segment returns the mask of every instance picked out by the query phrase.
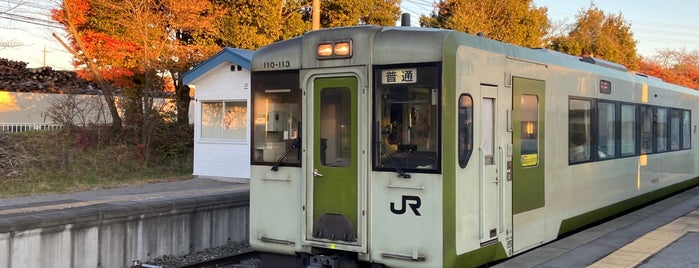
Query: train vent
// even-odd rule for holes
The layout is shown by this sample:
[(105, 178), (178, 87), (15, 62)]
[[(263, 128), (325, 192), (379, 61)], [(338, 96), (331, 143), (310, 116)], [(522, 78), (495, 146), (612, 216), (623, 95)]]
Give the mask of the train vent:
[(652, 76), (642, 73), (638, 72), (634, 72), (634, 74), (642, 77), (653, 79), (661, 81), (663, 81), (662, 79), (658, 77)]
[(624, 66), (620, 64), (591, 57), (584, 57), (580, 58), (580, 62), (581, 61), (600, 66), (617, 70), (624, 72), (628, 72), (628, 69)]

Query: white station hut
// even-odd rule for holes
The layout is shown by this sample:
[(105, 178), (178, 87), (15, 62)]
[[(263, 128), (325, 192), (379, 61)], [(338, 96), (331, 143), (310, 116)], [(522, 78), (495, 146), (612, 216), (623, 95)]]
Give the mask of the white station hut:
[(226, 48), (183, 75), (183, 83), (194, 90), (194, 141), (193, 176), (217, 178), (227, 180), (248, 180), (250, 176), (250, 138), (248, 128), (248, 124), (250, 101), (250, 65), (254, 51), (231, 48)]

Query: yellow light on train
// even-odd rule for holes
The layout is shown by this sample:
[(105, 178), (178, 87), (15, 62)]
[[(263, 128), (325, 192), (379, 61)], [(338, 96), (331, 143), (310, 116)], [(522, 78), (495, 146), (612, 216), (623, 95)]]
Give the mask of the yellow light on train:
[(526, 133), (530, 135), (532, 135), (534, 132), (534, 126), (532, 122), (527, 122), (526, 127)]
[(351, 55), (351, 47), (349, 42), (346, 42), (342, 41), (344, 42), (339, 42), (335, 43), (334, 52), (334, 54), (335, 56), (346, 57)]
[(317, 57), (322, 58), (327, 58), (332, 56), (333, 51), (333, 47), (331, 43), (322, 43), (324, 44), (319, 44), (317, 48)]
[(347, 40), (343, 40), (325, 41), (322, 43), (318, 44), (316, 54), (318, 59), (324, 60), (329, 59), (335, 59), (348, 58), (352, 57), (352, 44), (351, 39)]

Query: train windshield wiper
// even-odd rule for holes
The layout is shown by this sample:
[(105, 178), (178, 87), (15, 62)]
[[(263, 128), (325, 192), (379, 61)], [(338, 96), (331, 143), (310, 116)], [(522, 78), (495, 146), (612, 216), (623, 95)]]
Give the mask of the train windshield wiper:
[[(399, 177), (408, 178), (412, 177), (410, 176), (412, 175), (407, 174), (400, 166), (398, 162), (394, 158), (389, 155), (387, 158), (393, 163), (395, 169), (398, 174)], [(381, 141), (376, 142), (379, 148), (379, 154), (386, 153), (388, 152), (384, 145)]]
[(283, 155), (280, 156), (280, 157), (271, 168), (272, 171), (278, 171), (278, 167), (280, 166), (283, 161), (291, 151), (300, 147), (300, 138), (298, 137), (293, 140), (292, 144), (289, 149), (286, 150)]

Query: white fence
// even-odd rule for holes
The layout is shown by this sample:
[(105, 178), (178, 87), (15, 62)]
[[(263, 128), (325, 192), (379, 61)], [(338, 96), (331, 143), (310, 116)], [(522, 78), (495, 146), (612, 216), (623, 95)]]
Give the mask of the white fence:
[(28, 131), (54, 130), (59, 129), (63, 126), (59, 125), (53, 124), (31, 123), (0, 123), (0, 132), (14, 133), (18, 133)]
[[(63, 105), (74, 110), (65, 111), (65, 115), (72, 116), (73, 123), (78, 126), (93, 124), (106, 124), (110, 123), (110, 116), (104, 103), (101, 96), (93, 95), (78, 95), (72, 96), (61, 94), (29, 93), (0, 91), (0, 132), (19, 132), (31, 130), (41, 130), (61, 128), (52, 121), (46, 118), (45, 114), (49, 109), (54, 108), (54, 104), (65, 103), (69, 97), (75, 97), (69, 101), (72, 105)], [(175, 108), (172, 100), (158, 98), (154, 100), (153, 108), (162, 112), (171, 111)], [(193, 117), (194, 101), (190, 102), (189, 118), (190, 122), (194, 122)], [(121, 112), (123, 108), (120, 105), (119, 98), (117, 98), (117, 107)]]

